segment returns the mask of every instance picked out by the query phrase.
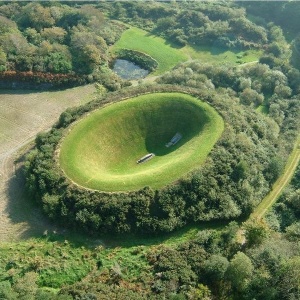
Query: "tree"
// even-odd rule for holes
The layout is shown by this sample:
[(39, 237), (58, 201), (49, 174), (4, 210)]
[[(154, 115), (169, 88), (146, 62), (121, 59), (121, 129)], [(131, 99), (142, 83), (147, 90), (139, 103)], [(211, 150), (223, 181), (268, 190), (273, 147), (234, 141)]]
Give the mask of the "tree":
[(4, 16), (0, 15), (0, 35), (2, 35), (6, 33), (13, 33), (11, 32), (17, 31), (17, 24), (13, 21)]
[(12, 290), (11, 283), (8, 281), (1, 281), (0, 284), (0, 299), (11, 300), (17, 300), (17, 294)]
[(300, 298), (300, 258), (299, 256), (295, 256), (282, 263), (279, 270), (279, 283), (280, 299), (295, 299), (295, 300)]
[(36, 29), (32, 28), (28, 27), (30, 28), (26, 28), (23, 33), (24, 35), (27, 39), (29, 43), (36, 45), (40, 45), (40, 44), (42, 40), (41, 35)]
[(282, 159), (279, 157), (273, 157), (264, 172), (265, 179), (266, 178), (271, 184), (275, 182), (275, 181), (279, 176), (283, 170), (284, 166)]
[(37, 274), (34, 272), (27, 272), (23, 277), (19, 278), (13, 286), (14, 291), (18, 293), (18, 299), (23, 300), (33, 300), (35, 299), (35, 295), (38, 287), (36, 282), (37, 280)]
[(289, 240), (294, 241), (298, 241), (300, 238), (300, 222), (296, 222), (291, 225), (285, 228), (286, 235)]
[(6, 67), (6, 64), (7, 58), (6, 54), (0, 46), (0, 71), (5, 71)]
[(247, 255), (241, 252), (236, 253), (230, 262), (226, 273), (228, 279), (231, 283), (233, 287), (238, 293), (241, 292), (246, 289), (247, 286), (251, 278), (254, 268), (250, 259)]
[(261, 244), (269, 235), (269, 229), (267, 225), (264, 220), (260, 219), (252, 219), (242, 224), (244, 229), (245, 229), (245, 232), (246, 242), (249, 247)]
[(223, 297), (226, 292), (224, 292), (228, 289), (226, 288), (227, 284), (225, 284), (225, 275), (229, 265), (229, 263), (226, 257), (219, 255), (213, 255), (209, 257), (209, 259), (205, 261), (203, 268), (204, 272), (204, 274), (203, 278), (213, 292), (219, 299)]
[(259, 106), (264, 101), (264, 97), (263, 95), (258, 93), (257, 91), (250, 88), (247, 88), (243, 90), (243, 91), (240, 95), (240, 100), (242, 104), (249, 105)]
[(51, 15), (50, 8), (48, 7), (43, 7), (40, 3), (34, 2), (27, 4), (22, 11), (21, 15), (20, 13), (20, 18), (17, 22), (24, 28), (31, 27), (35, 28), (37, 31), (41, 31), (44, 28), (53, 26), (55, 22), (54, 18)]
[(47, 69), (49, 72), (58, 73), (68, 73), (72, 70), (72, 66), (71, 55), (68, 55), (68, 53), (62, 52), (53, 52), (55, 53), (50, 53), (50, 54), (47, 59)]
[(41, 31), (41, 35), (43, 38), (51, 43), (57, 42), (58, 43), (63, 43), (67, 34), (67, 31), (60, 27), (53, 27), (49, 28), (45, 28)]
[(210, 289), (206, 286), (202, 284), (198, 284), (198, 286), (196, 287), (191, 287), (188, 293), (187, 292), (188, 299), (199, 300), (209, 300), (213, 299), (211, 293)]

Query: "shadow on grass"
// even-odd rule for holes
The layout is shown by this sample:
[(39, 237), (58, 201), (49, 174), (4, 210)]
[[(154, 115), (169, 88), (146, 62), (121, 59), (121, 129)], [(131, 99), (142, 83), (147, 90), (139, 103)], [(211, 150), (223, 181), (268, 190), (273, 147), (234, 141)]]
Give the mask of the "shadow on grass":
[[(169, 39), (163, 38), (165, 42), (164, 43), (164, 44), (169, 46), (175, 49), (181, 50), (184, 46), (174, 42)], [(155, 38), (159, 37), (162, 38), (159, 34), (159, 32), (153, 31), (154, 32), (150, 32), (145, 35), (146, 37)]]
[(166, 144), (171, 141), (171, 140), (175, 135), (176, 133), (180, 133), (180, 135), (182, 131), (178, 130), (173, 131), (171, 134), (164, 135), (163, 137), (153, 135), (153, 134), (146, 135), (145, 141), (146, 145), (146, 148), (149, 153), (155, 153), (156, 156), (163, 156), (171, 153), (175, 151), (181, 147), (186, 143), (190, 141), (194, 137), (203, 131), (203, 125), (202, 128), (199, 128), (199, 131), (186, 135), (186, 134), (182, 136), (182, 137), (176, 144), (166, 148)]
[(190, 46), (193, 50), (197, 52), (201, 52), (205, 51), (206, 52), (210, 52), (210, 54), (214, 56), (218, 56), (224, 54), (229, 51), (235, 54), (237, 54), (244, 50), (240, 48), (231, 48), (223, 47), (215, 45), (208, 46), (196, 45), (190, 45)]
[[(161, 134), (150, 127), (146, 133), (145, 140), (145, 144), (146, 148), (149, 153), (155, 153), (156, 156), (163, 156), (173, 152), (188, 142), (196, 136), (202, 133), (205, 126), (209, 121), (207, 117), (204, 113), (201, 113), (201, 117), (198, 118), (190, 114), (190, 116), (185, 116), (183, 121), (179, 120), (171, 124), (167, 124), (158, 126), (164, 130)], [(167, 147), (166, 146), (177, 133), (181, 134), (181, 139), (174, 145)], [(162, 120), (155, 120), (154, 123), (160, 123)], [(170, 127), (168, 128), (163, 128), (165, 127)]]
[(13, 175), (10, 179), (7, 186), (6, 192), (6, 196), (8, 200), (6, 209), (6, 213), (8, 213), (11, 222), (15, 225), (20, 225), (17, 235), (17, 238), (41, 237), (45, 231), (54, 231), (55, 227), (43, 214), (40, 208), (34, 200), (28, 196), (25, 186), (24, 168), (22, 163), (25, 155), (24, 155), (14, 164), (15, 171)]

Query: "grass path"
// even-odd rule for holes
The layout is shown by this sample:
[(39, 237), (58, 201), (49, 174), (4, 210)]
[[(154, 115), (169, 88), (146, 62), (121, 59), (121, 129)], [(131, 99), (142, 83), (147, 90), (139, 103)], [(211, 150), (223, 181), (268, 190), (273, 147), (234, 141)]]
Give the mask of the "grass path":
[(261, 218), (265, 215), (268, 210), (276, 201), (285, 187), (286, 187), (292, 178), (298, 165), (300, 161), (300, 139), (299, 137), (290, 156), (285, 167), (285, 169), (281, 176), (277, 180), (274, 184), (271, 191), (261, 202), (250, 216), (249, 218)]

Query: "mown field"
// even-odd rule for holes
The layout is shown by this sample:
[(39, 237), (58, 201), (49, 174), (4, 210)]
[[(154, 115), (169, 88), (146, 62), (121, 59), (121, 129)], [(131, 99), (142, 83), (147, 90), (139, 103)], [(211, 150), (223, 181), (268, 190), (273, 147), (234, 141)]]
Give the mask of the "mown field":
[[(193, 169), (203, 163), (212, 148), (222, 133), (224, 126), (221, 116), (210, 106), (188, 95), (175, 93), (163, 94), (158, 93), (141, 96), (115, 104), (109, 106), (95, 112), (77, 123), (62, 143), (60, 153), (60, 163), (67, 176), (80, 185), (89, 188), (106, 191), (134, 190), (148, 186), (155, 188), (160, 188), (169, 183), (180, 178)], [(178, 131), (183, 137), (176, 145), (169, 147), (165, 146)], [(136, 161), (148, 153), (154, 153), (155, 157), (144, 163), (137, 165)]]
[(173, 67), (179, 63), (187, 60), (188, 58), (185, 54), (179, 51), (171, 45), (167, 43), (167, 41), (159, 37), (152, 35), (145, 31), (137, 28), (132, 27), (123, 33), (120, 40), (112, 47), (112, 52), (116, 52), (117, 50), (122, 48), (140, 51), (145, 53), (149, 55), (155, 59), (158, 63), (158, 68), (151, 74), (155, 75), (159, 75), (169, 70)]

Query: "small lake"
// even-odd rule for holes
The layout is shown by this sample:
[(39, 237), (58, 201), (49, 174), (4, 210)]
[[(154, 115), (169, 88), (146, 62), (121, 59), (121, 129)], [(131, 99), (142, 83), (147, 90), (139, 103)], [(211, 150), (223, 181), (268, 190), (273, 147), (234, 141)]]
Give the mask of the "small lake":
[(117, 59), (114, 64), (113, 69), (113, 70), (117, 75), (123, 79), (130, 80), (138, 79), (143, 78), (149, 74), (149, 71), (142, 68), (132, 62), (122, 59)]

